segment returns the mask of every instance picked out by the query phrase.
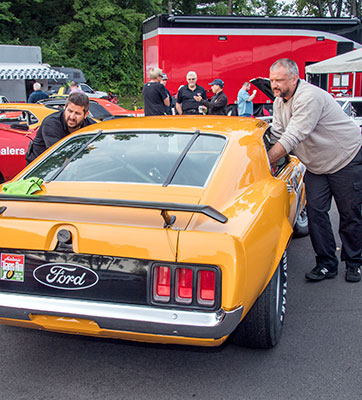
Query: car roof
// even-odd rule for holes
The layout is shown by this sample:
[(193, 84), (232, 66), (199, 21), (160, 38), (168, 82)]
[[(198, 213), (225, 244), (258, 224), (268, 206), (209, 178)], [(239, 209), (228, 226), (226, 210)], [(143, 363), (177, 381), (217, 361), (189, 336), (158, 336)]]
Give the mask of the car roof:
[(258, 119), (241, 117), (225, 116), (193, 116), (158, 116), (134, 118), (118, 118), (103, 122), (83, 128), (73, 134), (73, 135), (102, 130), (105, 131), (130, 131), (134, 130), (141, 131), (188, 132), (195, 132), (198, 130), (202, 133), (218, 134), (230, 137), (238, 134), (242, 136), (249, 136), (259, 131), (261, 137), (268, 125), (266, 122)]
[(20, 110), (26, 110), (30, 111), (37, 110), (41, 110), (48, 109), (44, 106), (46, 105), (35, 103), (0, 103), (0, 108), (3, 109), (7, 109), (11, 110), (15, 109)]

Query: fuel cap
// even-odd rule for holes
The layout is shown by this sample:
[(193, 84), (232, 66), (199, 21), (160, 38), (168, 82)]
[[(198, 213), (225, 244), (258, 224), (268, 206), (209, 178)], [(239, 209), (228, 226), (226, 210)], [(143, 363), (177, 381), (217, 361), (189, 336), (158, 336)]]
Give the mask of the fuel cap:
[(72, 238), (72, 234), (69, 230), (65, 229), (60, 229), (62, 230), (58, 231), (57, 236), (58, 241), (62, 243), (71, 243)]

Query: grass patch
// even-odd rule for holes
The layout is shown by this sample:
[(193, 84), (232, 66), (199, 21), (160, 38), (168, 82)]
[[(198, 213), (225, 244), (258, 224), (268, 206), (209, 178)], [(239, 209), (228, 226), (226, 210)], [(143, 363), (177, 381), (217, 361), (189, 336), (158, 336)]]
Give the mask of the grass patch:
[(140, 94), (136, 95), (122, 96), (118, 97), (118, 104), (122, 107), (126, 109), (132, 110), (136, 107), (138, 108), (142, 108), (144, 107), (144, 103), (142, 94)]

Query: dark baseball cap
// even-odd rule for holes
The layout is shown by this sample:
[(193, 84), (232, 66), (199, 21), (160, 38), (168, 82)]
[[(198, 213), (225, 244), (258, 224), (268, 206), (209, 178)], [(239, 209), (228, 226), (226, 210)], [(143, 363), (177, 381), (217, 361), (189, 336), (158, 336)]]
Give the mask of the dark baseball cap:
[(219, 79), (214, 79), (214, 81), (208, 84), (211, 85), (215, 85), (215, 84), (220, 86), (221, 87), (225, 86), (224, 85), (224, 84), (223, 80)]

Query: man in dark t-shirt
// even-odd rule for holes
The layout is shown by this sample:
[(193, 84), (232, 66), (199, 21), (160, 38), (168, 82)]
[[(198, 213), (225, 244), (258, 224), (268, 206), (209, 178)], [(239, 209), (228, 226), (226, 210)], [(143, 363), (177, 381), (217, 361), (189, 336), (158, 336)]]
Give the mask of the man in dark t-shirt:
[(160, 83), (162, 79), (163, 74), (161, 69), (157, 68), (153, 68), (150, 72), (150, 81), (145, 84), (143, 88), (144, 106), (145, 116), (160, 115), (165, 115), (166, 111), (165, 107), (170, 107), (170, 99), (166, 91), (165, 86)]
[(27, 164), (31, 162), (55, 143), (69, 134), (81, 128), (95, 123), (95, 121), (87, 116), (89, 112), (89, 97), (84, 93), (79, 93), (75, 92), (70, 94), (67, 100), (64, 110), (50, 115), (44, 119), (37, 132), (34, 141), (30, 142), (26, 155)]
[(200, 103), (195, 100), (194, 96), (201, 96), (202, 99), (207, 100), (206, 92), (204, 88), (196, 84), (197, 80), (197, 74), (193, 71), (189, 71), (186, 77), (188, 84), (181, 87), (178, 92), (177, 98), (176, 109), (179, 114), (188, 114), (193, 115), (202, 113), (200, 109), (199, 110)]

